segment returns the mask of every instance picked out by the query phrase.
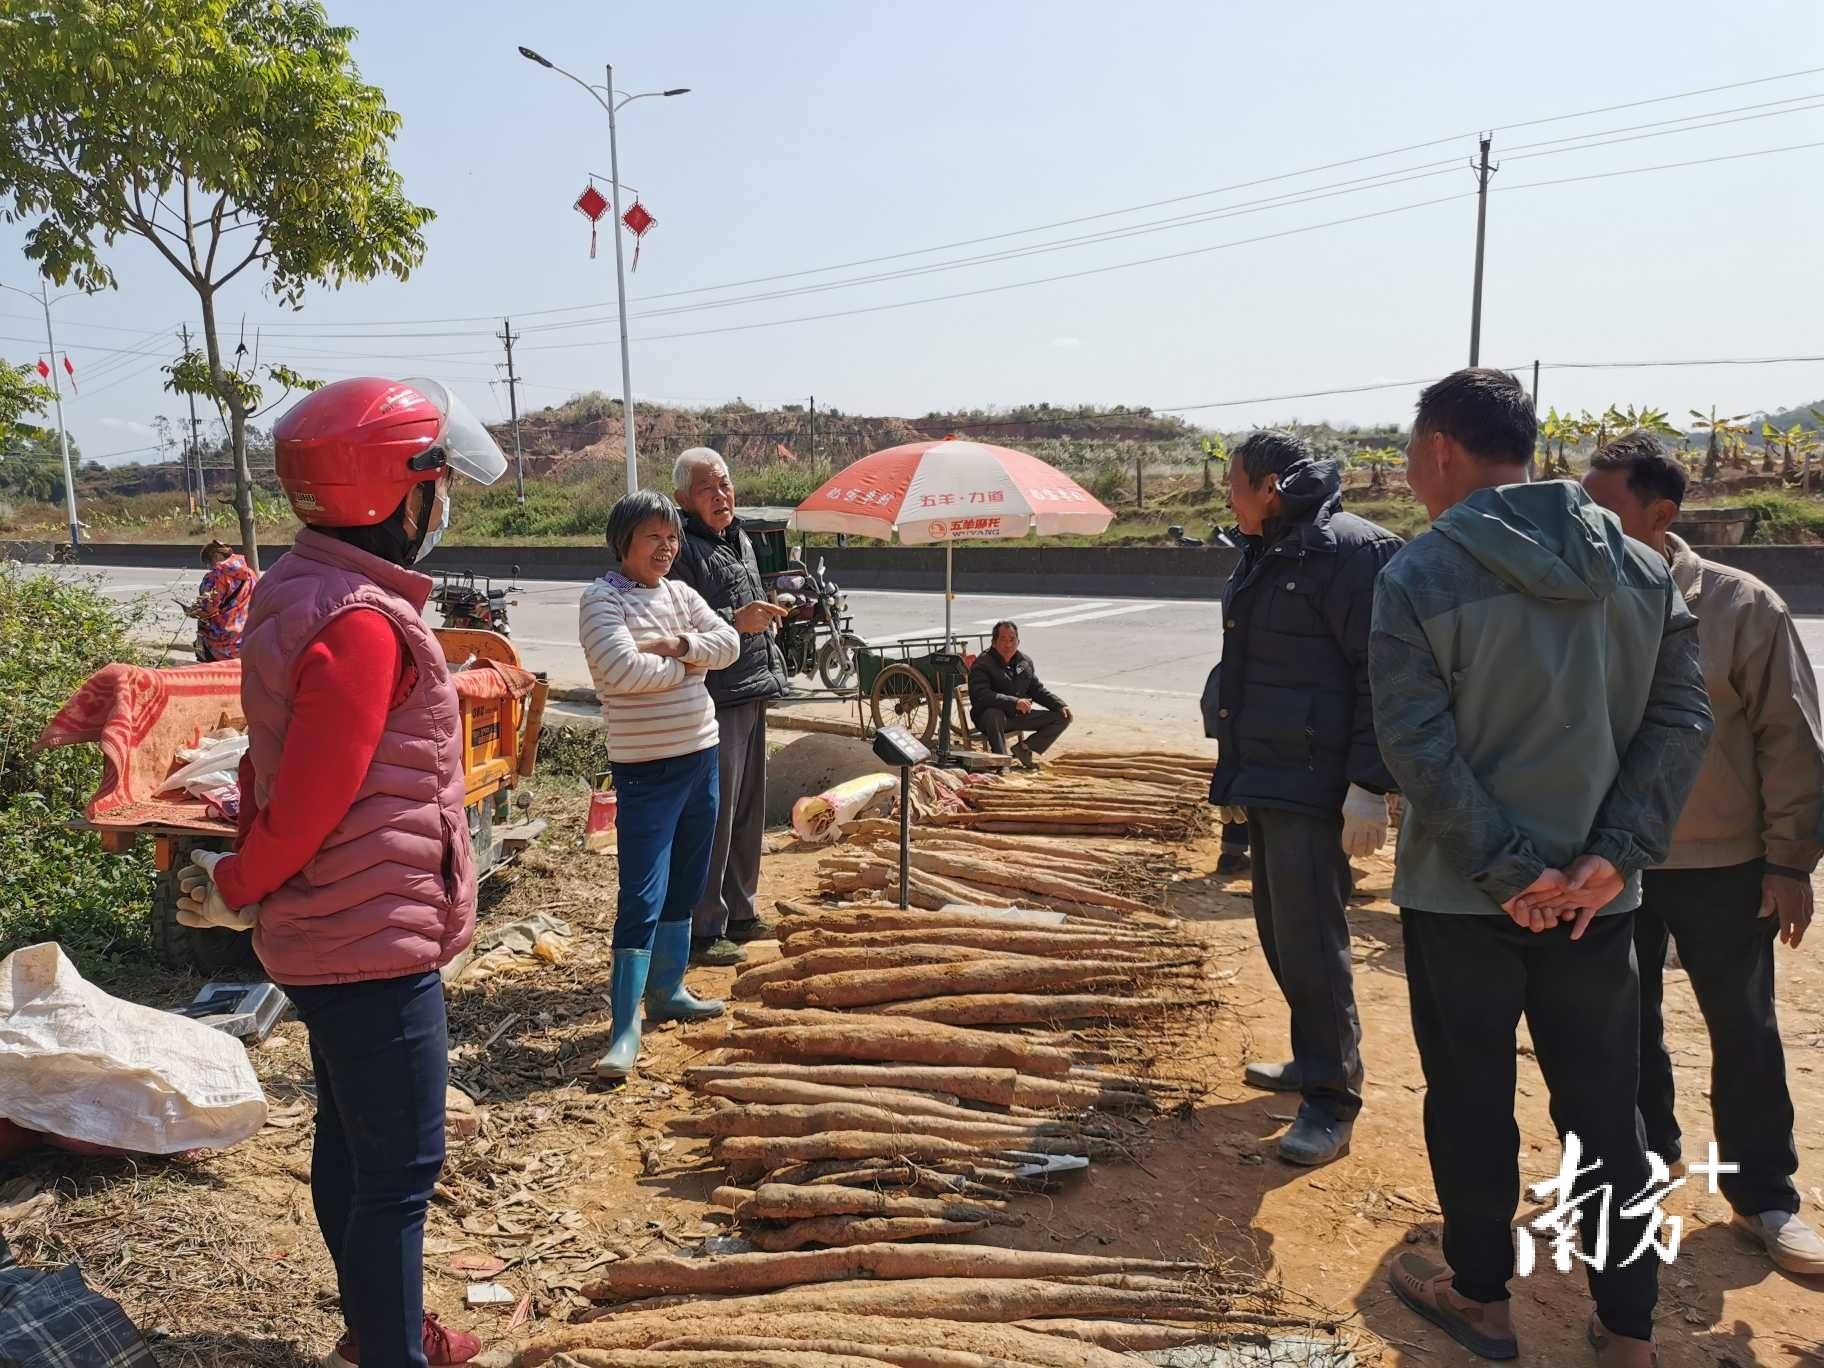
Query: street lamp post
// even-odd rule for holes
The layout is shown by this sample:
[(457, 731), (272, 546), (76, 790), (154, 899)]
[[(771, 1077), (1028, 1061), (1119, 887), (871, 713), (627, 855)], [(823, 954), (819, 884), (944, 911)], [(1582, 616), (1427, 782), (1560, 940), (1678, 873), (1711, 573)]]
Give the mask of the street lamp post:
[[(80, 533), (71, 460), (61, 404), (61, 389), (58, 374), (58, 358), (55, 346), (50, 307), (52, 302), (48, 296), (48, 284), (41, 281), (41, 291), (35, 295), (11, 286), (0, 285), (0, 287), (40, 303), (44, 313), (49, 353), (49, 366), (60, 441), (71, 549), (80, 547)], [(67, 293), (58, 299), (70, 297)]]
[(634, 100), (651, 97), (670, 97), (689, 93), (689, 88), (676, 88), (615, 96), (612, 64), (605, 66), (606, 85), (598, 87), (558, 66), (531, 49), (521, 46), (517, 50), (525, 58), (566, 77), (585, 89), (607, 113), (609, 126), (612, 210), (615, 222), (612, 232), (614, 240), (617, 294), (617, 308), (622, 380), (624, 436), (627, 492), (639, 489), (634, 401), (632, 390), (623, 251), (620, 234), (621, 208), (616, 119), (618, 110)]

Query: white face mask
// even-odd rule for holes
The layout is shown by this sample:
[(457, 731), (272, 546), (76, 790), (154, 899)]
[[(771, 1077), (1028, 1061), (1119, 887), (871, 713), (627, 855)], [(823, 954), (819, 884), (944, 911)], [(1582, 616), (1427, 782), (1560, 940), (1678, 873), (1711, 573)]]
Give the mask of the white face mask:
[(451, 516), (451, 502), (447, 489), (442, 494), (442, 513), (439, 525), (427, 532), (414, 558), (414, 563), (421, 561), (431, 553), (450, 526)]

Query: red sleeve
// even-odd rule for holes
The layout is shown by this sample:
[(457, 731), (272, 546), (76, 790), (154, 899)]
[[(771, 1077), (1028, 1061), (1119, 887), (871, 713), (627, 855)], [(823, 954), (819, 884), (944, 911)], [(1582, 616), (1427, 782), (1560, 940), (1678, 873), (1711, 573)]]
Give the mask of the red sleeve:
[(359, 608), (334, 618), (303, 651), (296, 667), (293, 708), (279, 765), (266, 805), (251, 819), (237, 853), (217, 864), (214, 879), (226, 902), (237, 909), (259, 901), (303, 869), (346, 816), (367, 774), (385, 727), (387, 714), (401, 694), (406, 656), (396, 629), (382, 612)]

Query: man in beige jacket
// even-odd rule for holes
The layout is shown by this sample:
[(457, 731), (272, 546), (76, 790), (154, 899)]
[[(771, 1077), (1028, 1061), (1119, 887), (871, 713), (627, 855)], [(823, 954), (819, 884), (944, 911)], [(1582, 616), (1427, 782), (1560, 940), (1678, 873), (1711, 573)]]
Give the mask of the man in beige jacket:
[(1594, 457), (1583, 486), (1593, 499), (1618, 517), (1626, 534), (1662, 553), (1699, 625), (1702, 666), (1715, 726), (1698, 779), (1678, 822), (1667, 862), (1646, 874), (1635, 927), (1642, 1015), (1639, 1104), (1650, 1148), (1681, 1172), (1672, 1068), (1662, 1032), (1662, 977), (1669, 932), (1709, 1029), (1713, 1057), (1712, 1106), (1719, 1156), (1741, 1170), (1720, 1180), (1738, 1229), (1764, 1247), (1777, 1265), (1793, 1273), (1824, 1276), (1824, 1240), (1799, 1217), (1792, 1107), (1775, 1010), (1774, 941), (1798, 948), (1814, 912), (1810, 875), (1824, 853), (1824, 747), (1816, 679), (1784, 601), (1751, 574), (1701, 558), (1669, 530), (1685, 494), (1687, 474), (1653, 435), (1636, 430), (1611, 442)]

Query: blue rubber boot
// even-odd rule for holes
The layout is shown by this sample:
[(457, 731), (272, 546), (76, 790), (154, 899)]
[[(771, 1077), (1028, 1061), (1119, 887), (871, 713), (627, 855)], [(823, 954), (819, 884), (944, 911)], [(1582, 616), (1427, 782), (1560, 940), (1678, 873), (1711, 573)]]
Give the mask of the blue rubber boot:
[(641, 1036), (640, 1004), (647, 985), (652, 956), (647, 950), (623, 949), (613, 953), (610, 1005), (613, 1035), (609, 1049), (595, 1064), (595, 1074), (605, 1079), (624, 1079), (632, 1072), (640, 1050)]
[(692, 925), (689, 918), (662, 922), (658, 925), (651, 954), (651, 975), (646, 988), (645, 1000), (647, 1017), (652, 1022), (705, 1019), (721, 1015), (725, 1009), (722, 1000), (698, 1000), (684, 987), (683, 978), (690, 954)]

